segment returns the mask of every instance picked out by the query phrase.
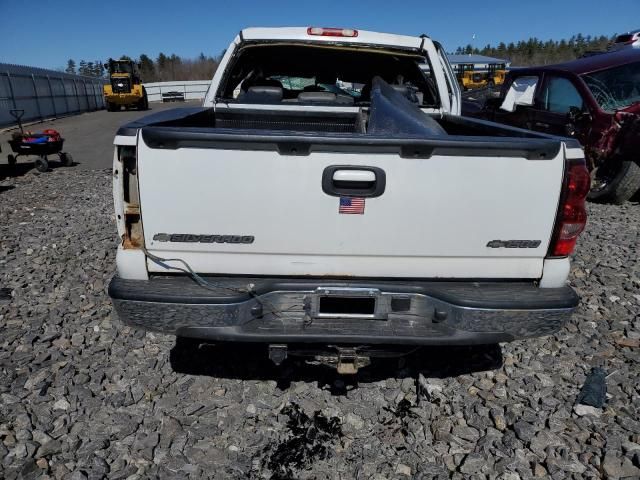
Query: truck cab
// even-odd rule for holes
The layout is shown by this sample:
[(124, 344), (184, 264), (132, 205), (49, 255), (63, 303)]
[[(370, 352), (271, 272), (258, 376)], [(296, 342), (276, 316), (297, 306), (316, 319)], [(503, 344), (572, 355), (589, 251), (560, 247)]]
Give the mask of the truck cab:
[[(414, 99), (423, 111), (460, 114), (460, 93), (449, 63), (440, 44), (426, 37), (411, 37), (349, 29), (308, 27), (310, 28), (251, 28), (243, 30), (228, 47), (202, 105), (235, 108), (242, 104), (268, 105), (268, 109), (293, 109), (304, 104), (304, 109), (315, 106), (321, 109), (335, 108), (354, 111), (367, 106), (373, 77), (380, 76), (405, 95), (414, 94)], [(426, 61), (430, 72), (426, 75), (419, 65)]]

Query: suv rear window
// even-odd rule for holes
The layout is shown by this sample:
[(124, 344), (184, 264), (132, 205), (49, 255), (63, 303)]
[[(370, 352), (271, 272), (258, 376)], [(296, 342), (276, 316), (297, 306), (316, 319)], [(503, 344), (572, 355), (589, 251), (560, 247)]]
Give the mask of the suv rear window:
[(434, 80), (423, 72), (419, 65), (425, 63), (425, 58), (413, 51), (393, 51), (348, 45), (268, 44), (261, 43), (244, 45), (236, 56), (218, 92), (219, 98), (246, 103), (318, 103), (342, 105), (368, 105), (372, 79), (378, 76), (423, 107), (439, 108), (439, 100)]

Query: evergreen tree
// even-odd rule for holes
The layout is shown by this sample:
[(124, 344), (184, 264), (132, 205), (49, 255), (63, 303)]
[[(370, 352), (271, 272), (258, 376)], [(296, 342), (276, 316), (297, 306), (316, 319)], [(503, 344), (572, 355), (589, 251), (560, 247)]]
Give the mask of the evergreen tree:
[(166, 68), (167, 62), (167, 56), (163, 53), (162, 52), (158, 55), (157, 62), (159, 69), (163, 70)]
[(81, 75), (85, 76), (88, 75), (87, 72), (87, 62), (84, 60), (80, 60), (78, 73)]
[(152, 82), (157, 80), (156, 75), (154, 62), (150, 57), (145, 54), (141, 54), (139, 58), (140, 66), (140, 70), (141, 76), (144, 82)]
[(168, 63), (168, 59), (165, 53), (160, 52), (156, 61), (158, 76), (158, 80), (162, 81), (166, 81), (168, 79), (166, 73)]
[(96, 60), (94, 64), (94, 67), (93, 76), (100, 78), (104, 77), (105, 72), (104, 65), (102, 60)]
[(74, 60), (73, 59), (69, 59), (67, 63), (67, 68), (66, 66), (65, 72), (71, 74), (76, 74), (76, 65)]

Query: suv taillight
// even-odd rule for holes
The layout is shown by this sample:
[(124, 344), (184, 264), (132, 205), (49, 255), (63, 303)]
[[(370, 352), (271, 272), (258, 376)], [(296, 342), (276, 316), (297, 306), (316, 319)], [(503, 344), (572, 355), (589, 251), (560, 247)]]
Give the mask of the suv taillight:
[(573, 251), (578, 237), (586, 225), (587, 216), (585, 202), (590, 186), (590, 176), (585, 164), (584, 158), (579, 160), (568, 160), (568, 167), (566, 171), (561, 194), (561, 199), (556, 219), (554, 232), (549, 250), (549, 257), (566, 257)]

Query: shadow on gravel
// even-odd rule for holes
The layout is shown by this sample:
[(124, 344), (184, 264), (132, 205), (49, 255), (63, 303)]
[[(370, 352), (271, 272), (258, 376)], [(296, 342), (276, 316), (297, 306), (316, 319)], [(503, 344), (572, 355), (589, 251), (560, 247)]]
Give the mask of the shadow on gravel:
[(202, 344), (191, 339), (179, 338), (170, 353), (171, 367), (178, 373), (244, 380), (276, 380), (280, 389), (287, 390), (293, 381), (317, 382), (319, 387), (325, 387), (334, 395), (344, 395), (347, 391), (357, 387), (359, 383), (375, 382), (391, 378), (412, 378), (417, 379), (420, 374), (427, 378), (446, 378), (476, 372), (499, 369), (503, 363), (502, 351), (499, 345), (489, 345), (466, 347), (425, 347), (399, 358), (372, 359), (372, 364), (362, 369), (355, 375), (340, 375), (333, 369), (322, 365), (310, 364), (298, 357), (290, 357), (280, 366), (274, 365), (268, 358), (266, 345), (254, 344)]
[(11, 300), (12, 296), (11, 298), (12, 289), (4, 287), (0, 287), (0, 304), (3, 303), (7, 303)]
[[(22, 157), (16, 165), (11, 166), (5, 163), (0, 164), (0, 179), (21, 177), (34, 170), (35, 168), (33, 161), (30, 159), (34, 159), (37, 157), (29, 157), (29, 159), (22, 160)], [(80, 164), (74, 161), (73, 165), (70, 167), (64, 167), (55, 157), (49, 161), (49, 171), (58, 169), (59, 168), (73, 168)], [(0, 187), (0, 194), (2, 191), (2, 187)], [(42, 173), (46, 175), (46, 172)]]
[(8, 178), (13, 177), (18, 177), (26, 175), (28, 172), (34, 169), (33, 163), (20, 163), (13, 166), (6, 164), (0, 164), (0, 179)]
[(269, 443), (262, 452), (263, 457), (262, 466), (267, 468), (272, 474), (269, 478), (274, 480), (299, 478), (298, 471), (303, 470), (309, 470), (314, 463), (319, 460), (325, 460), (333, 455), (335, 444), (340, 441), (343, 436), (339, 417), (326, 417), (319, 411), (314, 412), (312, 416), (307, 415), (298, 404), (292, 403), (283, 408), (278, 414), (286, 418), (286, 432), (283, 438)]

